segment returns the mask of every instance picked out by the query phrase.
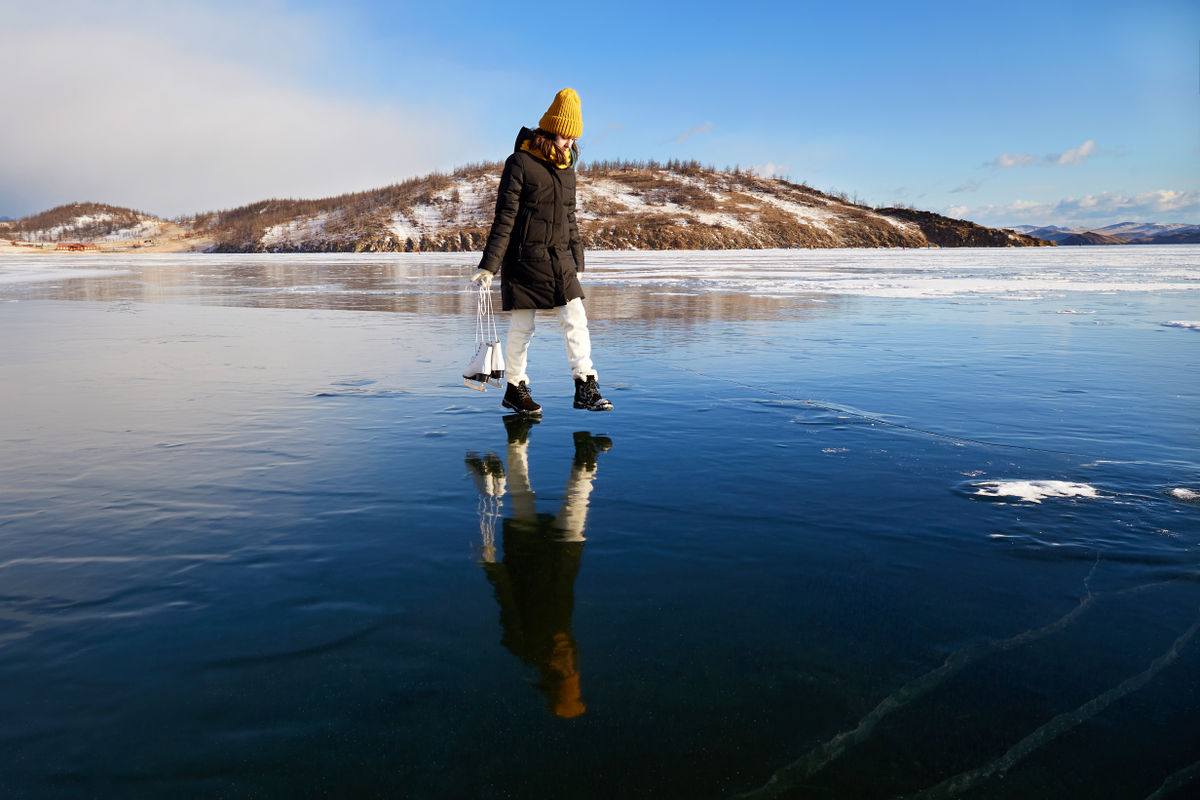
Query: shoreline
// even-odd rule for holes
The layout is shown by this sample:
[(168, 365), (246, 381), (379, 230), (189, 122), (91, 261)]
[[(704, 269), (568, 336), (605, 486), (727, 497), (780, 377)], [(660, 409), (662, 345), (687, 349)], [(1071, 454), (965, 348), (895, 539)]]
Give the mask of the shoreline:
[(0, 258), (7, 256), (50, 255), (85, 255), (118, 254), (125, 255), (148, 254), (169, 254), (185, 252), (204, 252), (214, 244), (213, 240), (206, 238), (183, 239), (178, 236), (157, 240), (152, 244), (138, 243), (125, 244), (117, 242), (87, 243), (96, 245), (97, 250), (57, 250), (57, 244), (19, 244), (10, 240), (0, 239)]
[[(369, 256), (390, 255), (418, 255), (479, 253), (473, 250), (444, 250), (434, 249), (423, 251), (365, 250), (359, 251), (334, 249), (312, 250), (254, 250), (219, 251), (209, 250), (217, 244), (214, 238), (203, 236), (184, 238), (180, 233), (164, 237), (152, 237), (154, 242), (86, 242), (99, 248), (94, 250), (59, 250), (56, 243), (20, 243), (12, 239), (0, 238), (0, 256), (55, 255), (79, 256), (196, 253), (219, 255), (365, 255)], [(873, 246), (767, 248), (718, 248), (696, 249), (680, 248), (658, 249), (651, 248), (625, 249), (587, 248), (587, 252), (604, 253), (660, 253), (664, 252), (695, 253), (771, 252), (781, 250), (800, 252), (848, 250), (898, 251), (946, 250), (950, 251), (995, 250), (999, 251), (1025, 249), (1017, 246), (951, 246), (928, 244), (920, 247)], [(1123, 245), (1097, 244), (1055, 245), (1062, 249), (1096, 248), (1103, 249), (1153, 245), (1148, 242), (1128, 242)], [(1163, 242), (1162, 246), (1189, 246)]]
[[(0, 236), (0, 256), (9, 255), (47, 254), (90, 255), (109, 253), (115, 254), (199, 252), (215, 245), (215, 240), (209, 236), (189, 235), (188, 229), (172, 222), (161, 222), (156, 225), (153, 235), (124, 239), (109, 240), (65, 239), (50, 243), (25, 243), (7, 236)], [(77, 242), (97, 247), (97, 250), (58, 250), (57, 245)]]

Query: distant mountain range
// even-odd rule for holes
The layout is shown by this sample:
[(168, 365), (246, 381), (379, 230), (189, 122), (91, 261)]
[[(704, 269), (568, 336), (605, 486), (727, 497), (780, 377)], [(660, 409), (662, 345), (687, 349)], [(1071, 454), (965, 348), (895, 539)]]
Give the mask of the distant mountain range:
[[(674, 161), (663, 164), (652, 162), (603, 162), (584, 166), (578, 177), (579, 226), (586, 246), (593, 249), (687, 249), (976, 246), (1045, 246), (1052, 242), (911, 208), (872, 208), (835, 193), (824, 193), (808, 186), (742, 172), (707, 169), (695, 163)], [(62, 206), (21, 220), (0, 223), (0, 238), (39, 242), (94, 240), (116, 248), (127, 242), (130, 247), (161, 248), (173, 240), (172, 248), (229, 252), (366, 252), (480, 250), (492, 223), (501, 164), (469, 165), (450, 174), (437, 173), (374, 190), (317, 200), (267, 200), (224, 211), (200, 214), (189, 220), (168, 221), (128, 209), (91, 203)]]
[(1012, 230), (1031, 236), (1056, 242), (1061, 245), (1107, 245), (1130, 244), (1181, 244), (1200, 243), (1200, 226), (1183, 223), (1150, 223), (1123, 222), (1096, 228), (1044, 226), (1015, 226)]

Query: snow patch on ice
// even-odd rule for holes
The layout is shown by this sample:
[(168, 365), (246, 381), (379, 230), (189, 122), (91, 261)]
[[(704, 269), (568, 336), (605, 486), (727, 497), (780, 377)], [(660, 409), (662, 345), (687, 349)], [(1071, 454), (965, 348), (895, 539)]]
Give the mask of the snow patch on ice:
[(1095, 498), (1101, 496), (1095, 488), (1087, 484), (1056, 480), (1002, 480), (979, 482), (971, 485), (976, 490), (972, 496), (987, 498), (1011, 498), (1021, 502), (1041, 503), (1043, 499), (1055, 497), (1074, 497)]
[(1189, 503), (1200, 503), (1200, 492), (1185, 488), (1180, 487), (1171, 489), (1167, 491), (1167, 495), (1178, 500)]

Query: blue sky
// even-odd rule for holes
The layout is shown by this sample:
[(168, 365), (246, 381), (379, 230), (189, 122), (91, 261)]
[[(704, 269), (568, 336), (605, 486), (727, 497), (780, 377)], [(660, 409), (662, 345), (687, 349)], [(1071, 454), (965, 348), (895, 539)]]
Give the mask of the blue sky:
[(363, 189), (467, 163), (504, 158), (520, 125), (535, 123), (557, 90), (570, 85), (583, 97), (585, 158), (691, 158), (720, 167), (736, 165), (847, 193), (873, 204), (905, 203), (993, 225), (1076, 224), (1097, 227), (1124, 219), (1200, 223), (1200, 4), (1192, 0), (1134, 3), (647, 2), (562, 5), (560, 13), (535, 13), (522, 4), (471, 2), (87, 2), (68, 0), (20, 3), (0, 0), (1, 105), (19, 111), (0, 133), (0, 215), (19, 216), (73, 200), (103, 201), (170, 215), (226, 207), (274, 196), (313, 197)]

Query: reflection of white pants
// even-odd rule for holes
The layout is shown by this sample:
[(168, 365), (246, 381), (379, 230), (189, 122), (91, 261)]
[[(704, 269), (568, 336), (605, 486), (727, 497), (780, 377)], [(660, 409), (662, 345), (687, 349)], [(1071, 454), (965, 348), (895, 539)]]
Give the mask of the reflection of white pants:
[(564, 499), (555, 521), (555, 527), (562, 532), (562, 541), (584, 541), (584, 532), (588, 513), (589, 499), (593, 486), (595, 471), (577, 464), (573, 464), (564, 495)]
[[(557, 314), (565, 341), (567, 355), (574, 377), (583, 378), (596, 375), (590, 356), (591, 349), (586, 313), (581, 299), (577, 298), (553, 310)], [(521, 309), (510, 312), (510, 321), (505, 350), (505, 369), (508, 382), (514, 384), (529, 381), (526, 372), (528, 348), (535, 329), (535, 311), (531, 309)]]
[[(552, 526), (561, 532), (560, 541), (583, 541), (589, 506), (589, 501), (596, 470), (573, 462), (561, 506)], [(531, 524), (537, 524), (536, 497), (530, 481), (527, 451), (528, 442), (515, 442), (508, 445), (507, 456), (507, 486), (512, 502), (512, 519)]]

